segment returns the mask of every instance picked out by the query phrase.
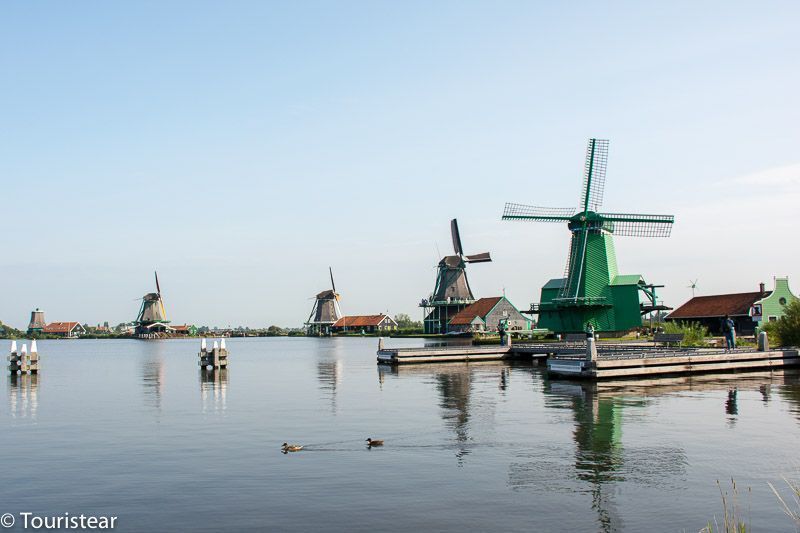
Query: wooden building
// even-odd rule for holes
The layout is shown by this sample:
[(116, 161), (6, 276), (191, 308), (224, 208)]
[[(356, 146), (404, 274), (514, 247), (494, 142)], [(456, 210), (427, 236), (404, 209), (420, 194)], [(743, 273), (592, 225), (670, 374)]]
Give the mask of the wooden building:
[(752, 292), (694, 297), (668, 315), (664, 320), (678, 322), (697, 323), (707, 327), (712, 334), (722, 335), (722, 320), (727, 315), (734, 321), (737, 334), (748, 335), (754, 334), (761, 323), (776, 320), (782, 316), (785, 305), (796, 299), (789, 289), (787, 278), (775, 278), (775, 290), (769, 291), (765, 290), (765, 284), (761, 283), (758, 291)]
[(67, 338), (77, 338), (85, 333), (84, 327), (78, 322), (54, 322), (46, 325), (42, 330), (43, 334), (48, 335), (61, 336)]
[(339, 318), (331, 327), (331, 331), (335, 333), (351, 332), (354, 333), (373, 333), (396, 330), (398, 326), (395, 320), (389, 316), (384, 314), (368, 315), (346, 316)]
[(463, 333), (474, 332), (490, 332), (497, 331), (500, 320), (506, 320), (506, 331), (523, 331), (530, 330), (532, 321), (520, 313), (512, 303), (504, 296), (499, 296), (480, 299), (463, 309), (450, 319), (448, 323), (448, 332), (459, 332)]

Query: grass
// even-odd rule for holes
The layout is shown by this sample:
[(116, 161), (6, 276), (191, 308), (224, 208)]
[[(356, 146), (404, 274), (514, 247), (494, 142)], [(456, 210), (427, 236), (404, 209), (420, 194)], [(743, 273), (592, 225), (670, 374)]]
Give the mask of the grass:
[(800, 527), (800, 485), (794, 484), (785, 478), (784, 480), (789, 488), (792, 495), (793, 506), (790, 506), (771, 483), (768, 484), (782, 505), (784, 513), (792, 519), (797, 527)]
[(708, 328), (696, 323), (674, 322), (666, 322), (663, 327), (665, 333), (672, 334), (684, 334), (682, 345), (691, 347), (696, 346), (705, 346), (705, 340), (709, 335)]
[[(712, 522), (708, 522), (707, 526), (700, 531), (700, 533), (746, 533), (753, 530), (749, 524), (749, 502), (747, 511), (748, 517), (745, 521), (739, 503), (739, 491), (734, 479), (732, 477), (731, 482), (732, 487), (730, 492), (723, 489), (718, 479), (717, 484), (721, 496), (723, 507), (722, 525), (715, 515)], [(749, 501), (751, 490), (748, 486), (747, 492)]]

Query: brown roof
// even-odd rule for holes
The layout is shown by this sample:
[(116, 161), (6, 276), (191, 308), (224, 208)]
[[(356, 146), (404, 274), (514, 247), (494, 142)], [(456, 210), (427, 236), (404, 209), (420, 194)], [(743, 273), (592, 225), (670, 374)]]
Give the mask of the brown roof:
[(384, 314), (380, 314), (378, 315), (345, 316), (341, 318), (334, 323), (332, 327), (361, 327), (378, 326), (388, 316)]
[(489, 298), (482, 298), (465, 308), (452, 317), (449, 323), (451, 325), (469, 325), (475, 317), (480, 317), (482, 318), (488, 314), (503, 297), (491, 297)]
[(68, 333), (77, 326), (80, 324), (77, 322), (54, 322), (46, 325), (43, 329), (43, 333)]
[(696, 296), (675, 310), (666, 317), (670, 319), (700, 318), (707, 317), (723, 317), (724, 315), (737, 316), (749, 315), (750, 308), (755, 302), (768, 295), (769, 291), (765, 293), (755, 292), (706, 296)]

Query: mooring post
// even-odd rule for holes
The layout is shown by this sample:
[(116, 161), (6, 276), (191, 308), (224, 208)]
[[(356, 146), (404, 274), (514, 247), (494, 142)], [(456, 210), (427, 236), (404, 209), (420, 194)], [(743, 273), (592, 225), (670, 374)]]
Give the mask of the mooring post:
[(758, 351), (769, 351), (769, 345), (768, 336), (766, 331), (761, 331), (758, 335)]
[(378, 351), (382, 351), (384, 348), (384, 341), (383, 337), (379, 337), (378, 344)]
[(591, 337), (587, 336), (586, 343), (586, 359), (592, 363), (596, 362), (597, 358), (597, 350), (595, 338), (592, 335)]

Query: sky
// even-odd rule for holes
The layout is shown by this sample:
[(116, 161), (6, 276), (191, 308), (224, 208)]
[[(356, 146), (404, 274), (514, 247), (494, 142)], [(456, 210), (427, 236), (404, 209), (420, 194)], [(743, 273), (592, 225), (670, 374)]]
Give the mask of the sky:
[(141, 296), (154, 289), (153, 272), (157, 268), (169, 317), (173, 322), (215, 326), (300, 326), (309, 315), (315, 294), (329, 287), (328, 266), (332, 267), (345, 314), (406, 313), (421, 319), (418, 303), (433, 290), (437, 260), (452, 251), (448, 220), (458, 218), (466, 254), (491, 251), (494, 262), (467, 268), (476, 297), (506, 294), (519, 309), (537, 301), (541, 285), (564, 271), (570, 233), (564, 225), (500, 221), (505, 201), (557, 207), (578, 206), (587, 138), (610, 138), (604, 211), (675, 214), (676, 223), (668, 239), (616, 238), (620, 271), (663, 285), (663, 303), (677, 307), (691, 296), (689, 281), (697, 279), (697, 294), (743, 292), (783, 275), (800, 291), (800, 255), (794, 230), (800, 194), (800, 39), (798, 2), (551, 2), (516, 1), (97, 2), (8, 2), (0, 4), (0, 186), (4, 224), (0, 236), (0, 321), (24, 329), (35, 306), (45, 310), (47, 320), (114, 324), (135, 319)]

